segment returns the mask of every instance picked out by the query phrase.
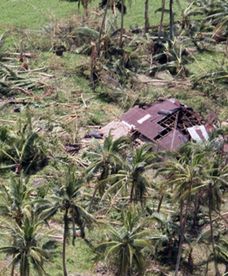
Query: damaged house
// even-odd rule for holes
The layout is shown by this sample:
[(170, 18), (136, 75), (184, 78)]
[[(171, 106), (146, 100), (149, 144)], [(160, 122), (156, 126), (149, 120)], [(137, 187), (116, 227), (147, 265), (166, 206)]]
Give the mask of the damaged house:
[(165, 100), (161, 100), (151, 105), (139, 105), (135, 106), (122, 115), (118, 121), (113, 121), (99, 130), (102, 136), (106, 136), (110, 133), (116, 139), (122, 136), (131, 135), (132, 138), (140, 142), (152, 142), (156, 145), (155, 149), (160, 150), (174, 151), (179, 149), (182, 145), (191, 140), (198, 142), (208, 140), (209, 136), (208, 133), (214, 130), (213, 123), (206, 123), (200, 115), (192, 110), (192, 108), (182, 104), (177, 99), (167, 99)]

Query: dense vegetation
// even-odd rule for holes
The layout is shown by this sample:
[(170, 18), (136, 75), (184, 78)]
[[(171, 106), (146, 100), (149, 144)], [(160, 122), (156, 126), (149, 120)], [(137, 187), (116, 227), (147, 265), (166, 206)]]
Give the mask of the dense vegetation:
[[(1, 231), (0, 250), (0, 275), (123, 275), (224, 275), (228, 274), (227, 197), (228, 173), (227, 157), (223, 149), (228, 130), (228, 95), (227, 91), (228, 75), (227, 50), (228, 20), (228, 4), (223, 0), (159, 1), (137, 0), (133, 1), (109, 0), (99, 3), (85, 0), (73, 1), (13, 1), (1, 0), (0, 7), (4, 11), (0, 21), (0, 123), (0, 227)], [(174, 97), (189, 105), (206, 117), (211, 110), (218, 114), (216, 129), (206, 143), (189, 142), (177, 152), (153, 152), (152, 144), (136, 145), (130, 137), (124, 137), (114, 140), (111, 135), (103, 139), (83, 139), (86, 133), (110, 121), (135, 104), (150, 103), (160, 98)]]

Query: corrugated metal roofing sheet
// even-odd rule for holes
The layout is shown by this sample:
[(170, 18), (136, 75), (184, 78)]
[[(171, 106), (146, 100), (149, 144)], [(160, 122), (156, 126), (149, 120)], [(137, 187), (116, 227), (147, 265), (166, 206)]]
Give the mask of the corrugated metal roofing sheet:
[[(120, 129), (112, 133), (118, 136), (122, 134), (127, 133), (127, 130), (134, 129), (140, 134), (148, 139), (157, 143), (162, 149), (169, 150), (176, 150), (190, 139), (190, 135), (187, 130), (187, 128), (197, 125), (201, 125), (203, 124), (201, 116), (190, 108), (182, 104), (175, 99), (169, 99), (162, 101), (160, 101), (152, 105), (136, 106), (130, 109), (122, 115), (121, 119), (122, 123), (126, 127), (119, 126), (121, 125), (116, 125), (117, 129)], [(108, 128), (110, 129), (108, 124)]]
[(191, 137), (194, 141), (199, 142), (207, 141), (209, 138), (209, 136), (206, 129), (204, 125), (199, 125), (201, 126), (196, 125), (196, 126), (191, 127), (187, 129), (190, 134)]
[(188, 141), (188, 140), (185, 135), (183, 135), (180, 131), (173, 129), (166, 135), (159, 140), (157, 142), (162, 149), (170, 151), (174, 151), (177, 150)]
[(132, 108), (128, 111), (122, 115), (121, 120), (126, 122), (130, 125), (132, 125), (136, 126), (138, 124), (137, 121), (144, 117), (147, 113), (146, 111), (141, 108), (138, 107), (140, 106), (136, 106)]
[(147, 121), (143, 123), (145, 124), (139, 125), (139, 124), (137, 125), (136, 130), (142, 134), (146, 137), (151, 140), (155, 140), (154, 139), (158, 134), (159, 133), (163, 130), (164, 130), (164, 128), (158, 124), (157, 124), (156, 120), (155, 122), (150, 120)]
[[(121, 119), (126, 122), (130, 125), (134, 125), (136, 130), (149, 139), (152, 140), (162, 131), (165, 129), (160, 125), (157, 123), (167, 116), (167, 114), (172, 114), (172, 111), (175, 110), (180, 107), (180, 103), (170, 100), (166, 100), (154, 104), (150, 106), (141, 107), (137, 106), (134, 107), (122, 115)], [(145, 121), (144, 118), (148, 118)], [(140, 122), (143, 121), (143, 123)]]

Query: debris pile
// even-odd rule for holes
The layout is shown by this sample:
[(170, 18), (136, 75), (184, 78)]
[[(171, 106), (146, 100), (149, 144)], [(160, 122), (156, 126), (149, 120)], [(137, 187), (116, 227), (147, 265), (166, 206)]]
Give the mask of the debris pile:
[(46, 68), (39, 68), (31, 69), (29, 65), (30, 59), (34, 56), (30, 53), (7, 53), (1, 57), (0, 66), (0, 97), (6, 97), (11, 96), (19, 92), (31, 96), (33, 90), (41, 89), (49, 86), (46, 82), (51, 76), (45, 73)]

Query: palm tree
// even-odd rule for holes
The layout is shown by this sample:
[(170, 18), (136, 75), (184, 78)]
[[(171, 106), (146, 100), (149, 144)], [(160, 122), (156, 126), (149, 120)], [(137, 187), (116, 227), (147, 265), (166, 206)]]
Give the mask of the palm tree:
[(116, 8), (120, 11), (121, 15), (121, 20), (119, 44), (119, 47), (122, 48), (123, 46), (123, 42), (124, 24), (124, 16), (126, 12), (125, 0), (102, 0), (100, 4), (101, 7), (104, 8), (104, 13), (101, 24), (99, 36), (98, 40), (97, 47), (98, 56), (100, 56), (101, 44), (102, 34), (105, 28), (105, 23), (107, 15), (108, 10), (109, 8), (112, 9), (113, 13), (116, 13), (114, 12)]
[(39, 169), (44, 166), (47, 162), (47, 158), (45, 153), (43, 141), (36, 131), (33, 130), (32, 127), (31, 117), (29, 113), (26, 113), (26, 120), (23, 124), (20, 120), (19, 123), (19, 128), (16, 132), (10, 131), (12, 132), (7, 131), (4, 136), (0, 134), (0, 160), (5, 166), (0, 169), (10, 168), (14, 168), (16, 173), (20, 173), (22, 171), (27, 174)]
[(63, 211), (63, 226), (64, 224), (63, 239), (62, 257), (63, 267), (63, 272), (64, 276), (67, 276), (66, 257), (66, 246), (70, 233), (70, 224), (72, 224), (72, 244), (74, 245), (77, 234), (76, 231), (76, 224), (79, 228), (80, 232), (80, 237), (87, 241), (85, 238), (85, 224), (94, 221), (93, 217), (81, 206), (81, 196), (83, 184), (83, 180), (78, 175), (72, 167), (68, 167), (61, 178), (57, 180), (53, 189), (53, 195), (50, 199), (49, 208), (44, 212), (43, 217), (46, 219), (48, 219), (55, 215), (59, 211)]
[(220, 213), (221, 206), (222, 202), (221, 195), (221, 191), (224, 187), (224, 185), (228, 186), (228, 165), (224, 161), (218, 153), (216, 157), (213, 153), (209, 159), (210, 153), (207, 152), (207, 162), (205, 162), (204, 178), (204, 185), (200, 188), (206, 192), (206, 194), (208, 205), (208, 213), (210, 228), (210, 234), (213, 253), (216, 276), (220, 274), (218, 267), (217, 260), (216, 246), (214, 236), (214, 230), (212, 216), (212, 212)]
[(134, 209), (131, 208), (124, 213), (122, 213), (122, 219), (121, 217), (122, 226), (119, 228), (109, 227), (107, 235), (107, 241), (103, 242), (97, 246), (97, 251), (100, 255), (103, 253), (106, 260), (111, 260), (114, 264), (117, 269), (116, 275), (124, 276), (128, 275), (132, 275), (134, 269), (139, 273), (136, 275), (142, 275), (145, 267), (144, 255), (143, 254), (143, 249), (151, 247), (151, 241), (161, 239), (162, 235), (152, 233), (151, 230), (147, 229), (145, 223), (146, 222), (141, 219), (141, 215)]
[(12, 257), (11, 267), (12, 265), (11, 275), (14, 275), (14, 271), (17, 266), (19, 266), (19, 271), (21, 276), (29, 276), (32, 268), (40, 275), (45, 275), (44, 264), (50, 257), (50, 251), (48, 249), (47, 245), (50, 244), (50, 239), (46, 244), (44, 241), (44, 235), (41, 231), (43, 222), (39, 220), (39, 218), (35, 217), (30, 209), (23, 218), (20, 226), (16, 223), (12, 221), (8, 222), (8, 226), (6, 226), (7, 223), (5, 222), (5, 227), (4, 227), (6, 235), (11, 244), (0, 248), (0, 252), (4, 253)]
[(114, 140), (111, 135), (105, 138), (104, 142), (101, 146), (98, 142), (95, 151), (89, 151), (87, 154), (91, 161), (91, 164), (86, 171), (87, 178), (89, 179), (92, 177), (96, 176), (97, 180), (97, 184), (94, 191), (92, 198), (90, 207), (92, 206), (92, 202), (98, 190), (101, 196), (103, 195), (107, 182), (105, 181), (109, 175), (116, 172), (122, 163), (122, 158), (120, 154), (123, 153), (127, 146), (128, 140), (125, 136)]
[(0, 197), (1, 201), (0, 206), (0, 215), (5, 218), (10, 220), (12, 219), (16, 222), (18, 226), (21, 226), (26, 207), (26, 205), (30, 203), (30, 193), (31, 193), (33, 189), (29, 186), (28, 179), (29, 178), (25, 178), (21, 175), (16, 177), (11, 177), (9, 185), (3, 185), (3, 183), (0, 187)]
[[(212, 253), (213, 254), (207, 254), (207, 260), (203, 260), (203, 261), (197, 264), (197, 266), (201, 265), (206, 263), (206, 270), (205, 275), (209, 274), (208, 273), (208, 263), (212, 261), (215, 261), (215, 257), (217, 263), (224, 264), (225, 266), (225, 271), (223, 275), (225, 275), (228, 271), (228, 253), (227, 255), (228, 249), (228, 241), (226, 236), (226, 230), (224, 231), (219, 231), (216, 238), (215, 249), (214, 247), (215, 251), (216, 254)], [(196, 241), (196, 243), (197, 247), (199, 243), (204, 244), (206, 244), (206, 248), (204, 249), (208, 250), (208, 248), (211, 244), (212, 240), (211, 239), (211, 230), (210, 228), (202, 232), (198, 237)], [(215, 270), (215, 274), (218, 273), (217, 275), (221, 275), (220, 272)]]
[(154, 152), (152, 153), (150, 145), (145, 145), (135, 149), (130, 156), (126, 160), (122, 161), (122, 168), (117, 173), (113, 175), (108, 178), (111, 184), (111, 185), (106, 191), (103, 197), (104, 198), (112, 191), (119, 191), (125, 189), (130, 188), (130, 202), (135, 201), (139, 201), (143, 203), (144, 198), (147, 188), (149, 184), (146, 178), (143, 174), (151, 165), (155, 158)]
[(193, 190), (199, 186), (202, 182), (202, 171), (205, 159), (203, 153), (194, 152), (194, 150), (190, 154), (184, 155), (177, 160), (176, 159), (168, 161), (167, 162), (164, 170), (169, 174), (170, 179), (168, 184), (172, 186), (174, 192), (173, 201), (175, 202), (179, 202), (180, 214), (179, 244), (178, 252), (175, 271), (175, 275), (178, 275), (180, 264), (182, 252), (182, 246), (184, 241), (185, 225), (186, 227), (187, 218), (191, 201), (192, 195)]

